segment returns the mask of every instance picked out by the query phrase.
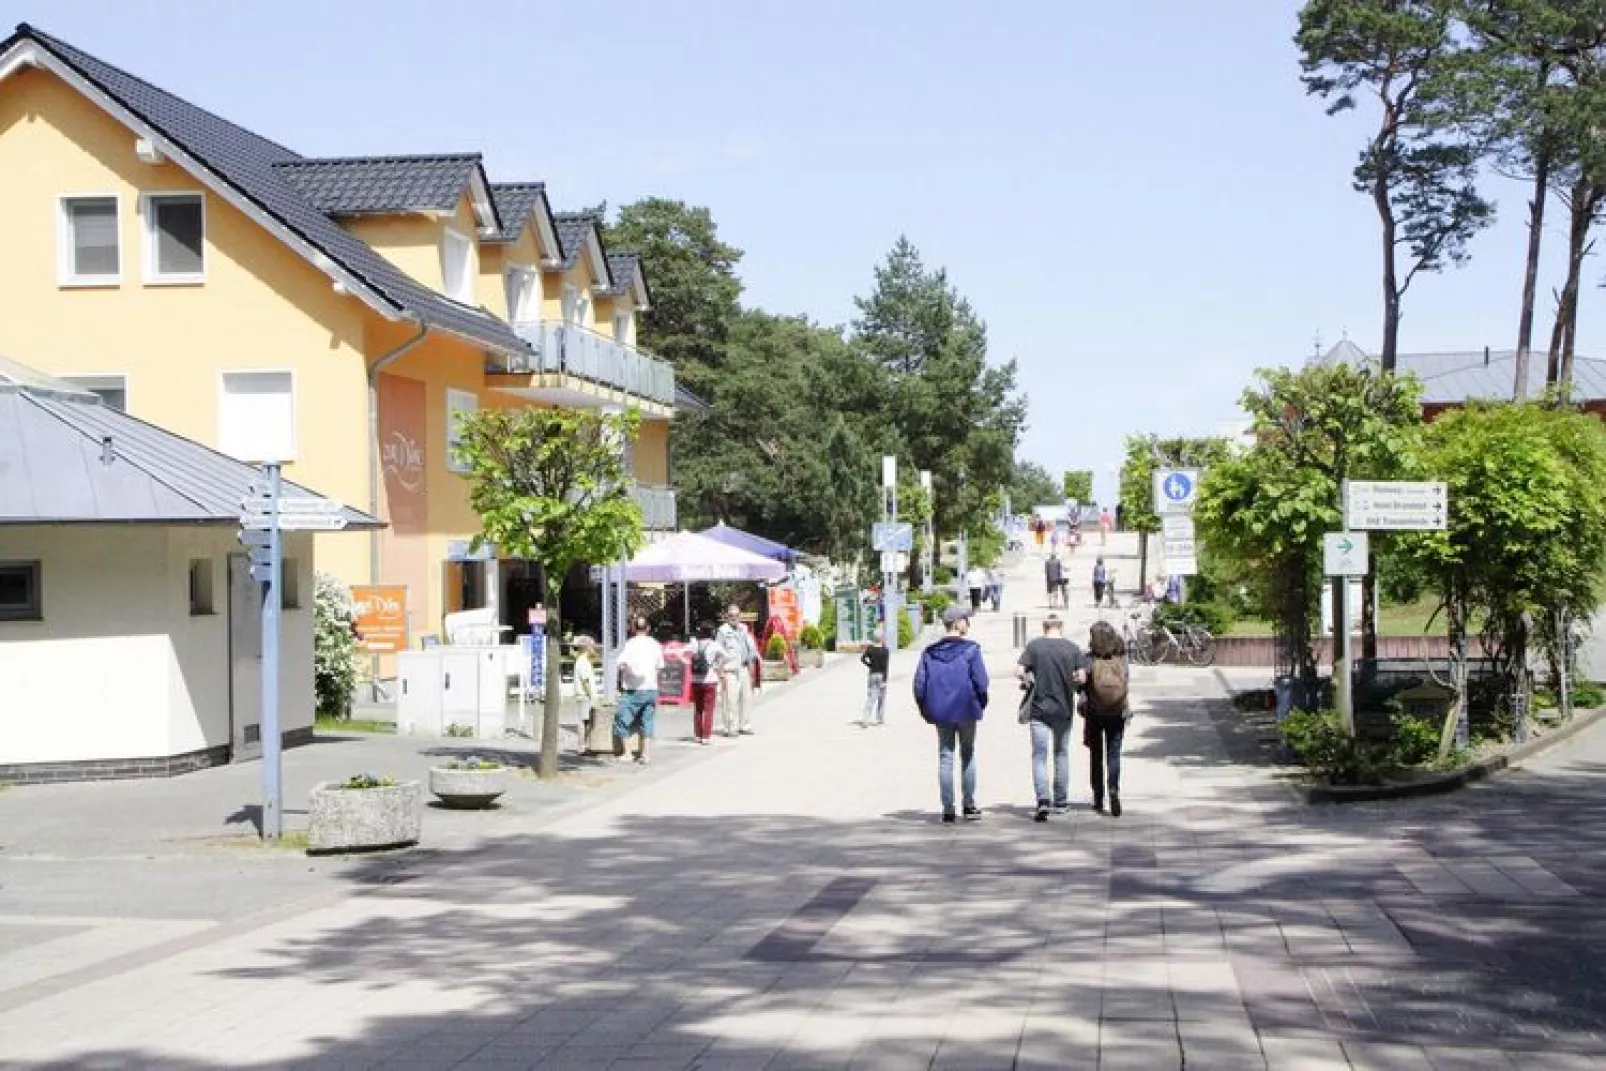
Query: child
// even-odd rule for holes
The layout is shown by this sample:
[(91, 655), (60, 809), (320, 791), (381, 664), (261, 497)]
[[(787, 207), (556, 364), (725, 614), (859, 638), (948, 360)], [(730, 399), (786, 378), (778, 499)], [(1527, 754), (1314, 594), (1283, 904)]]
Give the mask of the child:
[(587, 751), (593, 727), (592, 722), (597, 700), (597, 676), (591, 656), (596, 644), (588, 635), (580, 635), (573, 641), (576, 654), (573, 672), (573, 678), (580, 709), (580, 750), (583, 754)]
[(878, 628), (874, 633), (873, 642), (861, 653), (861, 662), (868, 670), (866, 705), (861, 723), (862, 727), (884, 725), (884, 710), (890, 654), (884, 642), (884, 631)]

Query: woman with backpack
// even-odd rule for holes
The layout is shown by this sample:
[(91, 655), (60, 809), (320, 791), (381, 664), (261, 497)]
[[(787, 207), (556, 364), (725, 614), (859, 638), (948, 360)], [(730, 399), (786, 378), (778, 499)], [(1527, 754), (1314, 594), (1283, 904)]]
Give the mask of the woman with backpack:
[(693, 728), (696, 741), (702, 745), (711, 744), (714, 712), (720, 689), (721, 674), (727, 656), (724, 648), (714, 638), (714, 625), (705, 621), (699, 625), (692, 647), (690, 659), (691, 685), (694, 710)]
[(1125, 727), (1131, 715), (1128, 699), (1130, 672), (1124, 644), (1119, 633), (1105, 620), (1091, 625), (1088, 652), (1090, 663), (1083, 700), (1084, 742), (1090, 753), (1090, 776), (1094, 810), (1103, 814), (1108, 787), (1109, 813), (1115, 817), (1121, 816), (1120, 783), (1120, 760)]

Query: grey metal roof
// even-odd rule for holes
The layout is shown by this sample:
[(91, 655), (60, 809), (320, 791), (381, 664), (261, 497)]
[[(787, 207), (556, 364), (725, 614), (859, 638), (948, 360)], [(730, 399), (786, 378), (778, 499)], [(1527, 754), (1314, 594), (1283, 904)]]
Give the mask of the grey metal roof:
[[(19, 384), (8, 377), (0, 381), (0, 526), (26, 524), (99, 523), (237, 524), (243, 498), (260, 473), (257, 469), (189, 440), (102, 405), (96, 397)], [(343, 511), (349, 529), (382, 527), (374, 517), (349, 507)], [(323, 497), (287, 480), (283, 491), (289, 495)]]
[(454, 209), (482, 166), (479, 154), (453, 154), (445, 155), (298, 159), (272, 165), (315, 209), (333, 215), (426, 210), (450, 211)]
[(675, 387), (675, 406), (678, 410), (695, 413), (706, 413), (712, 410), (712, 405), (677, 381)]
[(543, 207), (545, 196), (545, 184), (540, 182), (522, 183), (494, 183), (489, 187), (502, 227), (495, 240), (512, 242), (516, 240), (530, 216)]
[(243, 196), (360, 281), (395, 310), (415, 317), (426, 324), (467, 338), (505, 353), (524, 354), (530, 349), (504, 321), (485, 310), (455, 302), (419, 283), (315, 207), (276, 166), (302, 160), (295, 152), (240, 127), (23, 23), (0, 51), (25, 38), (37, 44), (214, 173)]
[[(1470, 400), (1497, 400), (1511, 397), (1515, 374), (1515, 351), (1493, 349), (1398, 354), (1396, 366), (1398, 373), (1414, 373), (1423, 383), (1422, 403), (1432, 405), (1453, 404)], [(1573, 398), (1578, 401), (1606, 399), (1606, 362), (1577, 355), (1574, 364)], [(1311, 363), (1328, 365), (1345, 364), (1356, 366), (1377, 360), (1345, 339)], [(1528, 369), (1527, 396), (1540, 397), (1546, 388), (1547, 355), (1543, 350), (1531, 354)]]

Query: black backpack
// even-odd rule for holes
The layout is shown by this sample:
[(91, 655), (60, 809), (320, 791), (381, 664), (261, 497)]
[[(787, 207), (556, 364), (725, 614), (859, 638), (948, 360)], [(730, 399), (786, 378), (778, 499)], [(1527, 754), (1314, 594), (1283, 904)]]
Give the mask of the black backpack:
[(690, 665), (693, 676), (700, 678), (706, 675), (709, 670), (709, 662), (706, 651), (706, 642), (699, 642), (693, 649)]

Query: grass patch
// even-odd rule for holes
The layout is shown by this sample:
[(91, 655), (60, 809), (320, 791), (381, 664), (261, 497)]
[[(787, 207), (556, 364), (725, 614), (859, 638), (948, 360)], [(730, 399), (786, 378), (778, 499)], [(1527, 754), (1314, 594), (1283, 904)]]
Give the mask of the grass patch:
[[(1378, 635), (1387, 636), (1414, 637), (1424, 635), (1438, 605), (1437, 600), (1429, 598), (1411, 604), (1393, 605), (1385, 603), (1379, 608), (1378, 623)], [(1225, 635), (1239, 637), (1271, 637), (1274, 633), (1272, 622), (1262, 619), (1246, 618), (1235, 621)], [(1435, 631), (1442, 631), (1443, 615), (1434, 623)]]
[(339, 719), (319, 717), (315, 724), (316, 729), (333, 732), (353, 732), (383, 734), (394, 734), (396, 730), (395, 724), (391, 722), (367, 719)]

